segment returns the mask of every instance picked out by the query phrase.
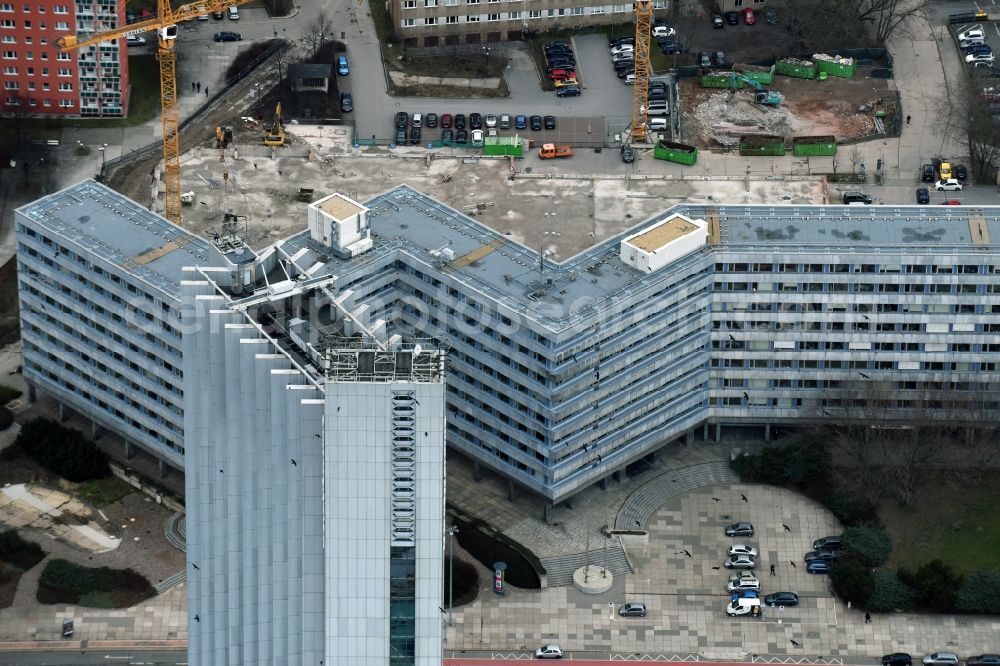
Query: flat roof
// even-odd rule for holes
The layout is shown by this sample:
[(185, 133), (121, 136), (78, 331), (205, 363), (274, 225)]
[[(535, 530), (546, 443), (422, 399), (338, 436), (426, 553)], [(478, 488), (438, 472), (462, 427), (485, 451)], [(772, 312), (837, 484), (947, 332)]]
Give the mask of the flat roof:
[(92, 180), (87, 180), (22, 206), (16, 212), (124, 270), (128, 271), (149, 285), (176, 297), (180, 292), (181, 271), (186, 266), (207, 264), (218, 256), (208, 241), (186, 231), (117, 192)]
[(699, 229), (699, 227), (688, 220), (675, 215), (654, 227), (627, 240), (626, 242), (646, 252), (654, 252), (673, 241)]
[(349, 198), (339, 193), (335, 193), (315, 203), (315, 205), (338, 221), (344, 220), (352, 216), (365, 211), (365, 207)]

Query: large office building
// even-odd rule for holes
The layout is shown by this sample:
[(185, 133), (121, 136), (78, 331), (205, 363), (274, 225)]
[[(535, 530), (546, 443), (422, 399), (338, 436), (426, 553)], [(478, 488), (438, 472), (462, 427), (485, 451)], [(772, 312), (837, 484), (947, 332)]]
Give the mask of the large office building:
[(23, 0), (23, 2), (0, 2), (0, 46), (3, 52), (0, 79), (3, 89), (0, 98), (0, 115), (95, 117), (119, 117), (127, 113), (129, 88), (128, 65), (124, 38), (65, 52), (56, 47), (56, 39), (69, 35), (78, 35), (83, 39), (97, 32), (115, 28), (125, 22), (125, 5), (114, 0)]
[[(679, 205), (558, 264), (420, 193), (402, 185), (365, 203), (371, 238), (358, 239), (349, 224), (308, 229), (255, 253), (249, 263), (279, 259), (288, 274), (270, 287), (319, 279), (350, 315), (346, 336), (368, 328), (381, 339), (433, 339), (448, 347), (447, 445), (554, 504), (697, 429), (712, 438), (722, 426), (783, 424), (815, 419), (824, 410), (843, 403), (845, 391), (865, 381), (894, 396), (890, 412), (903, 419), (936, 405), (935, 390), (967, 391), (995, 411), (998, 382), (1000, 261), (991, 237), (1000, 234), (1000, 210), (991, 207)], [(217, 245), (199, 239), (95, 183), (85, 182), (17, 210), (25, 379), (100, 423), (124, 433), (137, 444), (179, 463), (186, 437), (183, 408), (187, 382), (179, 343), (182, 265), (222, 266), (249, 290), (259, 278), (237, 272)], [(303, 302), (278, 308), (274, 320), (295, 341), (297, 321), (322, 316), (323, 310)], [(354, 249), (337, 253), (324, 248), (335, 235)]]

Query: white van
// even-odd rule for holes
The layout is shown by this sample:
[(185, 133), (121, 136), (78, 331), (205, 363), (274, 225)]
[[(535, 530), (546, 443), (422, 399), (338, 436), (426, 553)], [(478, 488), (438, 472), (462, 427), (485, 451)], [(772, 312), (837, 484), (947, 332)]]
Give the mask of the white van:
[(650, 103), (647, 109), (647, 115), (652, 116), (669, 116), (670, 114), (669, 105), (664, 101), (655, 101)]
[(649, 130), (654, 131), (662, 131), (667, 129), (668, 125), (668, 119), (665, 117), (652, 117), (648, 119), (647, 126)]
[(761, 602), (759, 598), (738, 598), (726, 606), (726, 613), (730, 616), (735, 616), (755, 614), (759, 614)]
[(229, 6), (228, 9), (228, 16), (230, 20), (239, 20), (240, 18), (237, 6)]

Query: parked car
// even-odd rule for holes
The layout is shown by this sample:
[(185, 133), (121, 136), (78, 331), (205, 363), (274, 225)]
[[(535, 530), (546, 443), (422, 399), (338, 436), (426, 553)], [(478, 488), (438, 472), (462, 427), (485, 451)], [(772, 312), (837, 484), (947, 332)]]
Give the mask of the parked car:
[(512, 122), (510, 114), (501, 114), (499, 121), (499, 129), (510, 129)]
[(773, 607), (776, 606), (793, 606), (798, 605), (799, 601), (798, 595), (792, 592), (778, 592), (776, 593), (768, 594), (764, 599), (765, 604)]
[(514, 121), (514, 128), (518, 130), (526, 129), (527, 125), (527, 117), (524, 115), (516, 115)]
[(230, 42), (241, 41), (242, 37), (239, 33), (228, 31), (224, 31), (213, 34), (213, 40), (216, 42)]
[(814, 550), (838, 550), (843, 548), (843, 541), (841, 536), (826, 536), (813, 541), (812, 545)]
[(451, 128), (453, 125), (453, 115), (445, 113), (440, 116), (440, 128)]
[(134, 47), (144, 46), (146, 43), (146, 39), (140, 36), (136, 35), (127, 35), (126, 40), (127, 46)]
[(984, 654), (970, 657), (966, 661), (967, 666), (997, 666), (1000, 662), (1000, 655), (994, 654)]
[(622, 161), (627, 164), (633, 163), (635, 160), (635, 154), (633, 150), (629, 145), (623, 144), (620, 149)]
[(950, 178), (946, 180), (940, 180), (935, 183), (935, 189), (938, 191), (956, 191), (964, 189), (962, 185), (957, 179)]
[(406, 129), (409, 121), (409, 116), (406, 112), (400, 111), (395, 114), (395, 127), (398, 129)]
[(538, 131), (542, 129), (542, 120), (541, 116), (536, 115), (532, 115), (529, 120), (530, 124), (530, 129), (534, 131)]
[(711, 61), (709, 56), (707, 52), (702, 51), (698, 53), (697, 60), (699, 66), (703, 68), (707, 68), (711, 66)]
[(620, 606), (618, 610), (619, 615), (625, 617), (645, 617), (647, 612), (645, 604), (640, 602), (629, 602), (631, 603), (626, 603)]
[(337, 71), (338, 75), (344, 76), (349, 75), (349, 68), (348, 59), (345, 54), (341, 54), (337, 56)]
[(213, 11), (212, 13), (212, 17), (217, 20), (223, 20), (225, 17), (225, 12), (221, 11)]
[[(861, 192), (853, 191), (851, 192), (845, 192), (842, 197), (843, 205), (858, 204), (870, 205), (873, 201), (871, 196)], [(823, 548), (816, 547), (814, 541), (814, 546), (817, 550)]]
[(831, 561), (819, 559), (807, 562), (806, 567), (807, 573), (816, 574), (828, 574), (832, 566)]
[(405, 128), (397, 128), (395, 136), (395, 145), (406, 145), (407, 141), (407, 132)]
[(469, 139), (468, 131), (464, 129), (460, 129), (456, 131), (455, 138), (455, 143), (460, 144), (464, 144), (468, 143), (468, 137)]
[(421, 143), (421, 127), (411, 127), (410, 134), (410, 143), (413, 145), (417, 145)]
[(429, 128), (436, 128), (438, 125), (438, 115), (435, 113), (427, 113), (424, 118), (425, 126)]
[(985, 45), (987, 42), (982, 38), (975, 37), (968, 39), (964, 40), (960, 40), (959, 44), (960, 48), (964, 50), (974, 46), (981, 45)]
[(743, 536), (750, 537), (754, 536), (754, 528), (751, 522), (742, 521), (732, 524), (725, 528), (725, 532), (726, 536), (733, 537)]
[(731, 576), (727, 584), (727, 591), (734, 592), (744, 590), (759, 590), (760, 586), (759, 580), (755, 577), (753, 573), (749, 571), (745, 571)]
[(684, 52), (682, 45), (673, 38), (666, 38), (658, 40), (658, 44), (662, 53), (665, 55), (670, 55)]
[(747, 544), (734, 544), (728, 548), (728, 555), (748, 555), (752, 557), (757, 557), (758, 553), (756, 548)]
[(484, 142), (484, 134), (482, 129), (473, 129), (471, 132), (471, 145), (478, 147), (483, 146)]
[(566, 86), (556, 90), (556, 95), (559, 97), (573, 97), (581, 95), (581, 90), (576, 86)]
[(544, 48), (556, 47), (569, 47), (569, 45), (566, 41), (560, 40), (554, 40), (545, 43)]
[(353, 110), (353, 103), (352, 94), (348, 92), (342, 92), (340, 96), (340, 108), (343, 113), (352, 112)]
[(922, 663), (928, 666), (957, 666), (959, 659), (956, 653), (950, 652), (936, 652), (931, 654), (927, 655), (922, 658)]
[(634, 46), (631, 44), (624, 44), (614, 47), (612, 47), (610, 51), (612, 56), (628, 52), (634, 52)]
[(841, 555), (843, 551), (837, 550), (814, 550), (806, 553), (803, 559), (807, 562), (815, 560), (825, 560), (834, 561)]
[(544, 124), (544, 129), (548, 130), (552, 130), (556, 129), (556, 116), (548, 115), (543, 118)]
[(973, 64), (982, 63), (993, 64), (995, 60), (995, 56), (991, 53), (973, 53), (965, 56), (965, 62), (968, 64)]
[(962, 49), (968, 56), (969, 54), (976, 55), (987, 55), (993, 53), (992, 48), (990, 45), (984, 43), (982, 44), (973, 44)]
[(423, 113), (413, 113), (411, 119), (411, 126), (415, 128), (421, 128), (423, 125)]
[(609, 41), (609, 47), (614, 47), (619, 46), (623, 44), (630, 44), (634, 45), (634, 37), (630, 36), (623, 36)]
[(720, 50), (714, 52), (712, 56), (712, 63), (716, 66), (723, 66), (727, 64), (725, 53)]
[(724, 28), (725, 23), (721, 14), (715, 13), (711, 17), (713, 28), (718, 29)]
[(739, 24), (739, 16), (738, 12), (734, 11), (726, 11), (725, 14), (725, 19), (728, 24), (734, 26)]
[(759, 593), (755, 590), (742, 590), (731, 595), (731, 601), (736, 602), (741, 599), (759, 599)]
[(569, 78), (557, 79), (553, 81), (554, 86), (556, 89), (567, 86), (578, 86), (578, 81), (574, 76)]
[(960, 206), (961, 202), (957, 200), (951, 199), (952, 200), (948, 200), (942, 201), (940, 205), (953, 206)]
[(776, 10), (772, 8), (765, 9), (765, 20), (768, 25), (778, 25), (778, 14)]
[(756, 17), (754, 12), (752, 8), (747, 7), (743, 11), (743, 15), (744, 23), (749, 26), (755, 25), (756, 21)]
[(621, 79), (626, 79), (630, 76), (634, 75), (634, 66), (630, 63), (628, 67), (625, 67), (621, 69), (616, 69), (616, 76)]
[(549, 645), (544, 645), (535, 650), (535, 657), (540, 659), (549, 658), (562, 658), (562, 652), (559, 646), (554, 644)]
[[(471, 130), (480, 129), (483, 127), (483, 116), (478, 113), (470, 113), (468, 117), (468, 125)], [(493, 116), (494, 121), (494, 127), (495, 125), (495, 116)], [(488, 114), (487, 117), (492, 116), (492, 114)]]
[(676, 29), (661, 22), (656, 22), (652, 25), (651, 33), (654, 38), (668, 37), (672, 37), (676, 35)]
[(648, 130), (653, 131), (662, 131), (667, 129), (668, 125), (668, 119), (664, 117), (651, 117), (648, 119), (647, 126)]
[(742, 569), (752, 569), (756, 567), (756, 558), (746, 554), (736, 554), (730, 556), (725, 560), (724, 565), (727, 568)]
[(928, 204), (930, 201), (929, 190), (925, 187), (921, 187), (916, 189), (916, 202), (919, 204)]
[(456, 130), (466, 129), (466, 116), (463, 114), (456, 114), (454, 117), (454, 126)]
[(568, 78), (574, 78), (576, 73), (570, 70), (560, 69), (555, 69), (547, 73), (547, 77), (553, 80)]
[(961, 32), (956, 35), (959, 42), (974, 39), (981, 39), (985, 40), (985, 33), (981, 27), (973, 27)]
[(936, 179), (934, 167), (932, 164), (925, 164), (921, 166), (921, 181), (928, 183), (934, 182)]
[(912, 666), (912, 657), (907, 653), (894, 653), (882, 656), (882, 666)]
[(441, 142), (454, 142), (454, 134), (453, 130), (449, 129), (444, 129), (441, 133)]
[(959, 181), (964, 183), (967, 179), (967, 169), (964, 165), (956, 164), (953, 168), (953, 174), (955, 178)]

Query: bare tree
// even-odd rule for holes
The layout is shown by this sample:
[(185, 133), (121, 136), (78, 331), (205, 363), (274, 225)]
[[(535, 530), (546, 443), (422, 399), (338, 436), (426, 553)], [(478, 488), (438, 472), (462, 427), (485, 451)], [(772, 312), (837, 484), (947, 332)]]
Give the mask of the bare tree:
[(956, 118), (962, 130), (963, 142), (967, 147), (974, 175), (979, 182), (995, 182), (997, 166), (1000, 162), (1000, 123), (994, 113), (1000, 113), (1000, 91), (995, 91), (993, 86), (986, 83), (994, 79), (984, 79), (977, 76), (977, 70), (973, 70), (972, 75), (965, 80), (955, 101), (952, 116)]
[(779, 4), (786, 24), (793, 38), (798, 42), (795, 46), (800, 51), (822, 51), (879, 44), (884, 44), (910, 17), (922, 15), (928, 0), (829, 0), (825, 2), (810, 5), (809, 11), (802, 11), (801, 4), (789, 1)]
[(862, 158), (860, 149), (857, 145), (853, 145), (849, 153), (849, 159), (851, 163), (852, 167), (852, 174), (856, 174), (858, 165), (861, 161)]
[(321, 11), (304, 27), (300, 41), (307, 57), (315, 56), (326, 41), (334, 36), (334, 23), (324, 11)]

